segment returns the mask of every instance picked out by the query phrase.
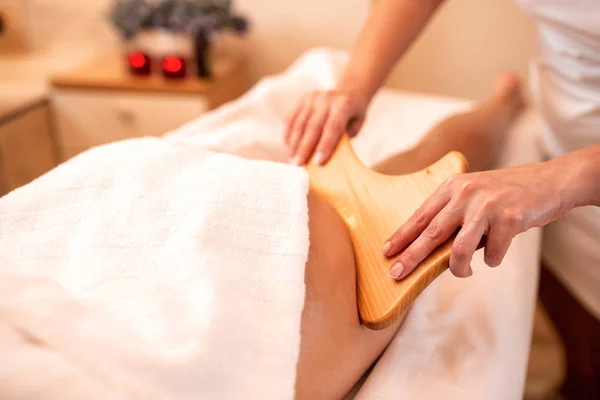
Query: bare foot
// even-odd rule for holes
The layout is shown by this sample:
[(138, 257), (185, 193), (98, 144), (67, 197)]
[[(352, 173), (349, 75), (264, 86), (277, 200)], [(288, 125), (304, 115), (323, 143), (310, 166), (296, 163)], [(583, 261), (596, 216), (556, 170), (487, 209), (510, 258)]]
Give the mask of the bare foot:
[[(482, 103), (481, 108), (491, 110), (495, 115), (497, 119), (507, 119), (511, 120), (524, 108), (525, 103), (520, 80), (516, 75), (511, 72), (504, 72), (497, 76), (494, 84), (494, 88), (490, 97)], [(498, 121), (502, 123), (507, 121)]]

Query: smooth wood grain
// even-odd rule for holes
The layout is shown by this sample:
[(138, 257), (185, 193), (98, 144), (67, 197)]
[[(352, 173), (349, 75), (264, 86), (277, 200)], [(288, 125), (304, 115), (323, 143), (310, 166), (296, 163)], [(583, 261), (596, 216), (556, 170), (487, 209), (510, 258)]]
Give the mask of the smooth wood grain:
[(50, 170), (55, 166), (54, 150), (51, 137), (49, 113), (47, 105), (42, 105), (34, 109), (26, 112), (14, 119), (3, 122), (0, 126), (0, 196), (28, 183)]
[(331, 203), (344, 220), (349, 230), (353, 244), (357, 273), (357, 294), (359, 315), (363, 324), (372, 329), (383, 329), (401, 317), (419, 294), (448, 267), (452, 239), (438, 248), (409, 275), (401, 281), (396, 281), (390, 277), (389, 270), (393, 262), (382, 255), (380, 249), (387, 238), (406, 221), (423, 202), (449, 175), (466, 171), (466, 161), (460, 153), (452, 152), (428, 168), (410, 175), (394, 176), (379, 174), (362, 165), (352, 150), (348, 137), (344, 136), (331, 160), (324, 166), (318, 166), (310, 162), (307, 167), (312, 189)]

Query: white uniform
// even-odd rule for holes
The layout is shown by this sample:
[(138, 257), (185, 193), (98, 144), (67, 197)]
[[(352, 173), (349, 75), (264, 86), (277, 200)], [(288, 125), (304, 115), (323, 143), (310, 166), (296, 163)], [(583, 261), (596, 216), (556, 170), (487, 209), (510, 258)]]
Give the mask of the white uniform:
[[(538, 25), (539, 39), (538, 55), (532, 61), (531, 77), (532, 88), (545, 123), (542, 140), (547, 156), (553, 157), (585, 147), (600, 144), (600, 0), (516, 0), (519, 5), (535, 19)], [(600, 208), (586, 207), (574, 210), (560, 220), (549, 225), (544, 232), (543, 256), (548, 266), (570, 291), (596, 318), (600, 319)]]

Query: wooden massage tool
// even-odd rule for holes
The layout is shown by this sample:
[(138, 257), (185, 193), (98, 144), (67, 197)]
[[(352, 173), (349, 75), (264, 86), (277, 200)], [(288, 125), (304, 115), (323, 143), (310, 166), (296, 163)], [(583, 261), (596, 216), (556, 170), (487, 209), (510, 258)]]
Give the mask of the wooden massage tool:
[(401, 281), (397, 281), (390, 277), (389, 271), (394, 259), (388, 259), (379, 252), (383, 244), (435, 190), (451, 174), (466, 172), (466, 160), (459, 152), (451, 152), (429, 167), (413, 174), (393, 176), (381, 174), (369, 169), (358, 160), (350, 144), (348, 136), (344, 135), (330, 161), (323, 167), (310, 162), (307, 166), (311, 188), (330, 203), (345, 221), (351, 237), (356, 265), (358, 311), (363, 324), (372, 329), (383, 329), (399, 319), (422, 291), (448, 267), (453, 237), (438, 248)]

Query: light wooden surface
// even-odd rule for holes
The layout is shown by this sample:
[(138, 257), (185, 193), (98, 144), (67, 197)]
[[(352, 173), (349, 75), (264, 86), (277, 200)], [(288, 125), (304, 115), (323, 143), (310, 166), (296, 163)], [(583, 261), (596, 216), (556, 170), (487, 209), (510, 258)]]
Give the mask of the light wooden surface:
[(124, 139), (149, 136), (160, 136), (198, 117), (208, 110), (209, 106), (203, 95), (171, 95), (159, 93), (143, 93), (127, 91), (116, 91), (112, 92), (93, 90), (56, 90), (52, 95), (52, 107), (60, 162), (64, 161), (92, 147)]
[(51, 169), (55, 166), (53, 147), (51, 138), (48, 106), (42, 105), (0, 125), (0, 196), (28, 183)]
[(242, 95), (249, 88), (245, 64), (241, 59), (223, 57), (216, 59), (214, 67), (215, 75), (210, 81), (190, 76), (182, 80), (168, 80), (158, 72), (146, 77), (132, 76), (127, 69), (124, 55), (119, 51), (113, 51), (74, 70), (52, 77), (52, 103), (53, 119), (57, 132), (57, 141), (59, 161), (64, 161), (91, 147), (129, 138), (149, 136), (160, 136), (197, 118), (202, 114)]
[(382, 255), (380, 249), (387, 238), (400, 227), (435, 189), (449, 176), (466, 170), (466, 161), (460, 153), (450, 153), (430, 167), (411, 175), (399, 176), (382, 175), (363, 166), (353, 152), (348, 137), (344, 136), (332, 159), (323, 167), (311, 163), (307, 166), (312, 188), (334, 206), (346, 223), (353, 243), (356, 266), (358, 309), (362, 323), (372, 329), (383, 329), (401, 317), (419, 294), (448, 267), (452, 239), (437, 249), (408, 276), (399, 282), (390, 277), (389, 270), (393, 262)]
[[(160, 70), (154, 66), (153, 73), (149, 76), (134, 76), (130, 74), (125, 63), (126, 57), (121, 51), (116, 50), (99, 57), (73, 70), (56, 75), (51, 79), (52, 85), (56, 88), (132, 91), (178, 94), (201, 94), (206, 96), (211, 109), (225, 102), (237, 97), (245, 92), (249, 88), (244, 60), (236, 58), (218, 58), (214, 60), (214, 77), (209, 80), (201, 79), (194, 76), (189, 76), (184, 79), (168, 79), (163, 77)], [(154, 60), (153, 64), (157, 64), (158, 60)]]
[(29, 50), (29, 45), (26, 31), (25, 6), (22, 1), (0, 0), (0, 17), (4, 22), (4, 31), (0, 33), (0, 52), (3, 56), (8, 53), (23, 53)]
[[(8, 120), (13, 119), (19, 115), (29, 110), (44, 104), (47, 102), (47, 97), (46, 88), (41, 85), (36, 83), (16, 82), (9, 82), (0, 80), (0, 124)], [(2, 72), (0, 69), (0, 77)]]

